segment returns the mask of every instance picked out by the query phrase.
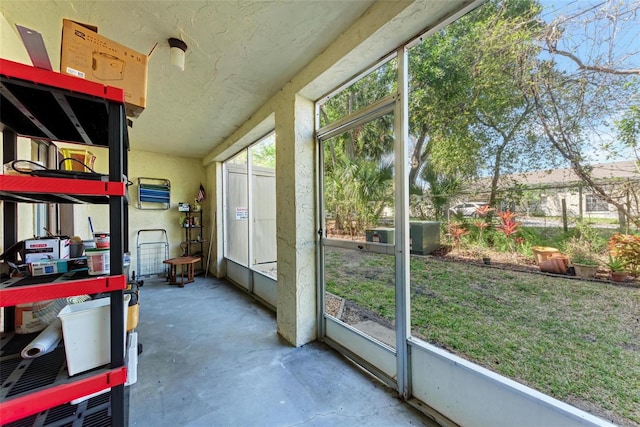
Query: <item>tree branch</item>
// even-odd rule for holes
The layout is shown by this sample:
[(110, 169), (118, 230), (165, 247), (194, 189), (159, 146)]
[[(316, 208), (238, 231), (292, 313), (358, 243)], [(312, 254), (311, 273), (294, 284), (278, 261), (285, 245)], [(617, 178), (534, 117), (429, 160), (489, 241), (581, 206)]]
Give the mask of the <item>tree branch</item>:
[(577, 65), (579, 69), (587, 71), (592, 71), (614, 75), (640, 75), (640, 69), (625, 69), (619, 70), (608, 67), (593, 65), (584, 64), (577, 56), (569, 52), (557, 49), (547, 40), (548, 51), (552, 54), (555, 54), (566, 57), (572, 60)]
[[(572, 170), (589, 188), (600, 196), (605, 201), (624, 213), (628, 219), (640, 228), (640, 218), (632, 215), (627, 207), (610, 196), (593, 178), (589, 172), (588, 168), (581, 164), (579, 153), (576, 153), (571, 147), (571, 143), (567, 139), (567, 135), (561, 132), (559, 136), (562, 141), (558, 141), (558, 139), (550, 127), (546, 117), (543, 112), (544, 108), (538, 92), (534, 91), (533, 98), (537, 114), (543, 129), (552, 144), (561, 154), (566, 159), (570, 161)], [(553, 103), (555, 118), (560, 124), (562, 121), (554, 99)]]

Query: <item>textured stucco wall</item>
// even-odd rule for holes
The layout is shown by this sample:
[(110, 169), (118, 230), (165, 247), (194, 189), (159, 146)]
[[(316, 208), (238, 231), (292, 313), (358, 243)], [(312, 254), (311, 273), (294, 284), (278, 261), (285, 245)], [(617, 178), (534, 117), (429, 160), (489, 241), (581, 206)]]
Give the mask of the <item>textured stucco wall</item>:
[[(193, 159), (143, 151), (132, 150), (129, 155), (129, 179), (135, 184), (128, 189), (132, 202), (129, 208), (129, 231), (130, 247), (132, 254), (132, 270), (136, 264), (136, 237), (139, 230), (144, 229), (162, 228), (167, 231), (170, 247), (170, 257), (180, 256), (179, 244), (185, 239), (184, 230), (180, 225), (183, 214), (178, 212), (177, 205), (181, 201), (192, 205), (202, 182), (208, 198), (213, 197), (213, 188), (205, 182), (205, 171), (200, 161)], [(167, 210), (141, 210), (136, 207), (137, 191), (137, 181), (139, 177), (170, 179), (171, 187), (171, 208)], [(203, 223), (208, 224), (210, 213), (206, 208), (203, 212)], [(202, 250), (206, 254), (208, 250), (208, 245), (204, 244)], [(207, 237), (211, 230), (205, 227), (204, 233)]]
[(314, 129), (314, 103), (297, 95), (284, 97), (276, 110), (276, 162), (277, 234), (278, 256), (277, 317), (278, 333), (291, 343), (297, 346), (315, 339), (317, 331), (316, 318), (316, 277), (314, 215)]
[(25, 48), (16, 30), (6, 19), (4, 15), (0, 14), (0, 58), (7, 59), (26, 64), (31, 64), (31, 61)]
[(222, 236), (222, 223), (223, 193), (220, 189), (222, 188), (222, 172), (223, 168), (221, 162), (214, 162), (207, 166), (205, 172), (205, 181), (212, 191), (208, 198), (203, 206), (210, 214), (208, 222), (207, 239), (210, 239), (211, 245), (207, 259), (210, 259), (208, 270), (214, 277), (223, 277), (225, 273), (223, 261), (223, 240), (217, 236)]

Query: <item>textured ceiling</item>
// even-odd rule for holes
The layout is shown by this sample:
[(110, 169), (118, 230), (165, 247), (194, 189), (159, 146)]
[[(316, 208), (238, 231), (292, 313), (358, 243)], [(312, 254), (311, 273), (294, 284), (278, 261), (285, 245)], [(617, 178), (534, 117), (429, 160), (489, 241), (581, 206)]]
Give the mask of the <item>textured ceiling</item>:
[[(212, 1), (22, 1), (2, 0), (0, 6), (4, 19), (1, 24), (12, 27), (18, 44), (16, 23), (42, 33), (54, 71), (59, 69), (61, 31), (63, 18), (97, 26), (100, 34), (140, 52), (148, 54), (157, 43), (149, 60), (147, 108), (134, 122), (129, 134), (133, 149), (202, 158), (241, 125), (262, 105), (365, 12), (374, 0)], [(185, 70), (181, 71), (169, 64), (168, 37), (182, 38), (188, 45)]]

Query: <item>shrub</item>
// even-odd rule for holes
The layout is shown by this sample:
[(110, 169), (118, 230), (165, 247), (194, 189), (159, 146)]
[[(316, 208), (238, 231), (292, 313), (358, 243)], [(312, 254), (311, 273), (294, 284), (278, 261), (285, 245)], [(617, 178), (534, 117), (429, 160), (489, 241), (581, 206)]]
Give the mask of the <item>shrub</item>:
[(634, 235), (617, 233), (611, 236), (607, 244), (607, 248), (610, 254), (614, 258), (621, 261), (632, 274), (637, 275), (640, 273), (640, 235)]
[(570, 261), (575, 264), (592, 265), (599, 265), (598, 257), (596, 253), (589, 242), (582, 240), (577, 237), (571, 237), (565, 241), (562, 247), (563, 251), (562, 252), (569, 257)]
[(599, 231), (590, 225), (584, 220), (577, 220), (575, 227), (572, 232), (572, 236), (576, 238), (580, 243), (587, 245), (593, 252), (598, 253), (603, 252), (606, 246), (606, 239), (602, 237)]
[(453, 222), (448, 224), (448, 231), (446, 235), (453, 239), (453, 246), (457, 248), (460, 246), (461, 238), (465, 235), (469, 233), (464, 224), (459, 222)]
[(540, 233), (539, 229), (530, 227), (521, 227), (520, 229), (519, 236), (526, 240), (530, 246), (544, 246), (548, 245), (548, 239)]

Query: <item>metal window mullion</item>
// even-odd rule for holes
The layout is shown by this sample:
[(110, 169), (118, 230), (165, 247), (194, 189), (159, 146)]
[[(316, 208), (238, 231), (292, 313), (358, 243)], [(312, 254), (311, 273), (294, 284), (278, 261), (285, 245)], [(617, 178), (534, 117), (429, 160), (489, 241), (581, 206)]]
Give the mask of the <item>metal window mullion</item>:
[(227, 207), (228, 203), (227, 199), (229, 192), (227, 187), (228, 185), (228, 170), (226, 161), (222, 163), (222, 175), (221, 179), (222, 193), (222, 222), (221, 226), (222, 230), (222, 252), (221, 257), (224, 258), (227, 256), (227, 237), (228, 229), (227, 231), (228, 218)]
[(409, 49), (420, 43), (424, 40), (470, 12), (484, 4), (488, 0), (472, 0), (465, 6), (442, 17), (433, 25), (424, 29), (421, 34), (404, 44), (404, 48)]
[(410, 378), (408, 354), (408, 339), (410, 335), (410, 281), (409, 226), (409, 183), (407, 170), (408, 152), (408, 51), (405, 47), (398, 50), (398, 100), (396, 104), (394, 131), (395, 131), (395, 180), (396, 184), (395, 193), (395, 231), (396, 237), (395, 248), (396, 330), (396, 356), (398, 393), (406, 400), (410, 395)]
[[(396, 54), (395, 49), (393, 52), (387, 55), (382, 58), (365, 70), (360, 72), (355, 76), (348, 80), (344, 82), (339, 86), (334, 89), (330, 92), (322, 97), (317, 101), (318, 110), (329, 100), (344, 90), (350, 87), (376, 70), (380, 68), (393, 59)], [(316, 129), (319, 127), (319, 121), (316, 125)]]
[[(247, 194), (247, 206), (248, 210), (247, 227), (247, 237), (248, 243), (247, 253), (248, 257), (247, 262), (247, 267), (250, 272), (253, 270), (253, 223), (254, 219), (253, 208), (253, 202), (252, 198), (253, 192), (251, 151), (248, 147), (246, 150), (247, 156), (247, 184), (246, 188)], [(253, 273), (250, 273), (249, 276), (248, 291), (253, 295), (254, 287)]]
[[(323, 340), (326, 335), (326, 321), (324, 316), (326, 305), (325, 307), (324, 252), (323, 242), (326, 235), (326, 217), (324, 199), (324, 193), (325, 189), (324, 184), (324, 151), (322, 143), (316, 134), (315, 143), (314, 164), (316, 165), (315, 172), (316, 194), (316, 223), (317, 227), (316, 242), (316, 264), (317, 320), (317, 338)], [(316, 111), (314, 129), (318, 129), (320, 125), (320, 111), (321, 105), (316, 102), (315, 109)]]
[(383, 254), (393, 256), (395, 253), (395, 244), (365, 242), (353, 240), (348, 240), (329, 238), (324, 238), (322, 246), (325, 247), (341, 248), (355, 251), (359, 251), (363, 253), (372, 253)]
[[(47, 222), (49, 230), (54, 230), (57, 235), (61, 234), (60, 229), (61, 229), (60, 218), (60, 208), (58, 203), (51, 203), (47, 205)], [(41, 142), (46, 149), (45, 155), (46, 159), (45, 165), (49, 168), (54, 164), (57, 169), (58, 161), (58, 150), (56, 145), (48, 142)], [(71, 218), (71, 222), (73, 223), (73, 218)]]
[(321, 142), (325, 140), (368, 122), (394, 111), (397, 95), (390, 95), (375, 103), (318, 130), (317, 137)]

